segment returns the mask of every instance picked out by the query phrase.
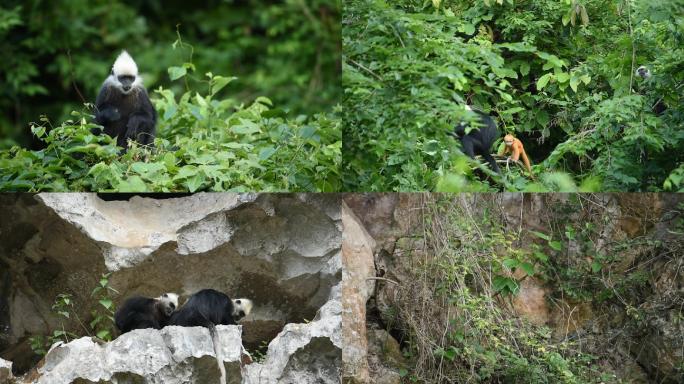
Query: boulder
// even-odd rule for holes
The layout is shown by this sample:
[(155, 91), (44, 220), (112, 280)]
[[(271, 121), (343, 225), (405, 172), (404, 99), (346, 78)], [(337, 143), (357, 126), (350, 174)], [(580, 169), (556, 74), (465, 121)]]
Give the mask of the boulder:
[(159, 384), (206, 383), (219, 383), (220, 372), (214, 347), (220, 348), (219, 354), (226, 369), (228, 383), (239, 383), (243, 380), (240, 367), (242, 351), (240, 326), (228, 326), (218, 325), (216, 329), (220, 345), (214, 346), (209, 330), (201, 327), (166, 327), (161, 330), (145, 329), (131, 331), (108, 343), (101, 344), (88, 337), (83, 337), (65, 344), (55, 344), (45, 356), (42, 366), (37, 369), (39, 376), (35, 383), (40, 384), (67, 384), (81, 381), (99, 383), (110, 383), (125, 382)]

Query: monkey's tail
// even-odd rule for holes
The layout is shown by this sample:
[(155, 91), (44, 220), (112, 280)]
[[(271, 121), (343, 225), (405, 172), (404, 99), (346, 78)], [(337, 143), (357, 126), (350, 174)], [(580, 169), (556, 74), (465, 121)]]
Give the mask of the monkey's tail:
[(223, 361), (222, 350), (217, 330), (215, 324), (211, 321), (200, 311), (200, 315), (206, 320), (206, 325), (209, 330), (215, 355), (220, 373), (220, 379), (219, 384), (226, 384), (227, 378), (225, 367)]
[(219, 384), (226, 384), (227, 380), (227, 376), (223, 360), (222, 351), (219, 338), (218, 333), (214, 324), (210, 322), (209, 330), (211, 335), (212, 341), (217, 362), (220, 373), (220, 379)]

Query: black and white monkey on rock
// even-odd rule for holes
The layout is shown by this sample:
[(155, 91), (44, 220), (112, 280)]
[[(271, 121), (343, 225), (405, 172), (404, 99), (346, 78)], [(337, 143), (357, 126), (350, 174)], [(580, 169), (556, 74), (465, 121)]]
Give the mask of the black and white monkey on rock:
[(164, 293), (162, 296), (155, 298), (136, 296), (126, 299), (125, 303), (115, 312), (115, 324), (122, 334), (135, 329), (142, 329), (149, 328), (160, 329), (167, 325), (170, 318), (178, 306), (178, 295), (174, 293)]
[(104, 82), (96, 99), (96, 110), (95, 119), (98, 124), (104, 126), (104, 133), (116, 138), (118, 146), (123, 147), (125, 152), (129, 139), (144, 145), (154, 144), (156, 119), (156, 112), (144, 87), (142, 79), (139, 75), (136, 63), (126, 51), (122, 51), (114, 63), (111, 73)]
[(246, 316), (251, 312), (253, 305), (251, 300), (242, 298), (238, 299), (231, 299), (226, 295), (214, 289), (204, 289), (190, 296), (189, 298), (178, 311), (174, 312), (169, 321), (168, 325), (172, 325), (188, 327), (202, 326), (208, 328), (212, 339), (220, 373), (221, 374), (219, 383), (224, 384), (227, 382), (227, 375), (221, 354), (222, 348), (217, 347), (220, 342), (217, 331), (215, 326), (220, 324), (225, 325), (234, 325), (241, 319)]
[(174, 312), (169, 321), (168, 325), (187, 326), (185, 327), (200, 326), (211, 328), (218, 324), (226, 325), (233, 325), (251, 312), (253, 305), (251, 300), (242, 298), (238, 299), (231, 299), (226, 295), (214, 289), (204, 289), (192, 295), (191, 295), (181, 308)]
[[(490, 153), (492, 146), (500, 135), (495, 122), (492, 117), (480, 111), (472, 109), (469, 105), (465, 105), (466, 110), (474, 112), (477, 116), (478, 124), (471, 124), (467, 121), (462, 121), (455, 126), (454, 130), (450, 135), (459, 140), (461, 144), (462, 150), (465, 154), (472, 158), (480, 154), (489, 164), (493, 171), (500, 173), (500, 170), (495, 160)], [(465, 129), (472, 125), (470, 130), (467, 134)]]

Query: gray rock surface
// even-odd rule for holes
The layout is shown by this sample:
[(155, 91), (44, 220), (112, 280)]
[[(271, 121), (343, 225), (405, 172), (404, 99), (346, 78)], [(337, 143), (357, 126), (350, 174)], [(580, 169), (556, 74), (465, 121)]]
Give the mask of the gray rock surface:
[(12, 369), (12, 363), (9, 361), (0, 358), (0, 384), (10, 383), (12, 381), (9, 381), (13, 378)]
[(316, 316), (311, 322), (304, 324), (287, 324), (283, 330), (269, 345), (267, 356), (263, 362), (246, 365), (246, 378), (244, 383), (251, 384), (275, 384), (306, 383), (335, 384), (340, 382), (342, 358), (342, 344), (341, 329), (342, 321), (341, 312), (340, 289), (338, 285), (333, 290), (330, 300), (321, 308)]
[[(35, 382), (39, 384), (67, 384), (81, 379), (90, 382), (143, 382), (153, 384), (218, 383), (220, 375), (213, 342), (208, 329), (200, 327), (179, 327), (173, 326), (158, 330), (149, 329), (132, 331), (121, 336), (112, 342), (101, 345), (87, 336), (65, 344), (55, 344), (46, 355), (42, 366), (38, 368), (39, 377)], [(241, 330), (239, 326), (217, 326), (216, 330), (220, 341), (221, 354), (227, 373), (228, 383), (240, 383), (242, 379), (240, 367), (241, 363)]]

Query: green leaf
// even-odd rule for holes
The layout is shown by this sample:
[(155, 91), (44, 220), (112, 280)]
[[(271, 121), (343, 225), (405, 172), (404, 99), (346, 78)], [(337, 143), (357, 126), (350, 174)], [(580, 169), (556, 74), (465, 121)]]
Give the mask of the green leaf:
[(148, 191), (146, 183), (142, 180), (140, 176), (135, 175), (128, 178), (128, 179), (120, 181), (117, 187), (118, 192), (146, 192)]
[(526, 76), (530, 73), (530, 64), (527, 62), (522, 62), (520, 66), (520, 71), (521, 75)]
[(492, 286), (496, 292), (500, 292), (504, 294), (516, 294), (519, 290), (519, 285), (515, 279), (498, 275), (493, 278), (492, 282)]
[(570, 80), (570, 85), (571, 89), (575, 92), (577, 92), (578, 86), (580, 82), (580, 78), (573, 76)]
[(197, 191), (202, 185), (204, 181), (204, 179), (201, 174), (195, 174), (195, 175), (186, 179), (185, 184), (190, 192), (193, 193)]
[(564, 72), (559, 72), (561, 73), (556, 74), (556, 80), (561, 84), (566, 82), (570, 79), (570, 75), (569, 74)]
[(552, 73), (548, 73), (544, 75), (537, 81), (537, 85), (536, 86), (539, 91), (541, 91), (548, 83), (553, 75)]
[(536, 251), (532, 254), (534, 254), (535, 258), (543, 262), (547, 262), (548, 260), (548, 256), (542, 252)]
[(109, 338), (110, 334), (111, 333), (107, 330), (100, 330), (96, 335), (99, 339), (103, 340), (107, 340)]
[(267, 160), (270, 156), (274, 154), (276, 151), (275, 147), (270, 146), (265, 148), (264, 148), (260, 151), (258, 156), (261, 161)]
[(547, 235), (543, 233), (535, 231), (530, 231), (532, 234), (542, 239), (549, 241), (551, 240), (550, 236)]
[(591, 265), (591, 268), (593, 273), (598, 273), (600, 270), (601, 272), (602, 267), (601, 263), (597, 262), (599, 261), (594, 260)]
[(248, 135), (262, 132), (261, 129), (258, 125), (251, 121), (246, 119), (240, 118), (241, 124), (231, 127), (231, 130), (235, 133), (239, 134)]
[(306, 125), (300, 129), (300, 136), (305, 139), (307, 139), (313, 136), (316, 131), (316, 127), (310, 125)]
[(502, 263), (505, 267), (512, 270), (513, 269), (519, 265), (519, 263), (516, 259), (506, 258), (508, 259), (504, 259)]
[(101, 305), (107, 309), (109, 309), (112, 307), (113, 303), (110, 299), (102, 299), (98, 301)]
[(525, 272), (528, 276), (533, 276), (535, 271), (534, 265), (530, 263), (526, 262), (520, 264), (519, 268)]
[(168, 72), (170, 77), (170, 80), (173, 81), (178, 79), (186, 75), (187, 71), (185, 67), (181, 67), (173, 66), (168, 68)]
[(212, 82), (211, 89), (211, 95), (213, 96), (231, 82), (237, 79), (237, 77), (227, 77), (217, 76), (212, 79), (211, 84)]
[(548, 243), (551, 248), (557, 251), (560, 251), (562, 248), (562, 246), (560, 242), (558, 241), (551, 241)]

